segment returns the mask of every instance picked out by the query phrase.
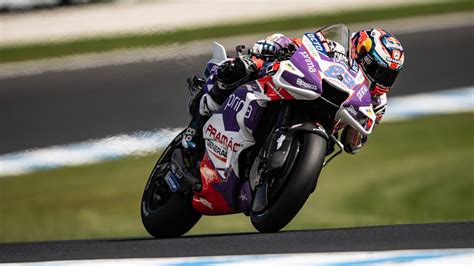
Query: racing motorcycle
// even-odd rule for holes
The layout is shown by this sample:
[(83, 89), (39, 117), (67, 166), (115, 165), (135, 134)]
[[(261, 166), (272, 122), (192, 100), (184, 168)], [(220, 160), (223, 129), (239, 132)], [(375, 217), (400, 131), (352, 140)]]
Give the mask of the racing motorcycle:
[[(155, 237), (177, 237), (189, 231), (198, 221), (202, 215), (219, 215), (242, 213), (249, 216), (254, 227), (261, 232), (277, 232), (294, 218), (316, 187), (320, 170), (344, 150), (344, 146), (338, 139), (338, 131), (349, 125), (367, 137), (373, 129), (375, 118), (365, 77), (355, 63), (350, 65), (349, 30), (344, 24), (336, 24), (302, 36), (302, 45), (290, 54), (281, 54), (278, 60), (266, 69), (262, 77), (242, 85), (234, 91), (204, 125), (203, 130), (205, 150), (196, 160), (190, 160), (181, 145), (182, 131), (165, 149), (152, 171), (145, 188), (141, 203), (141, 217), (146, 230)], [(213, 55), (206, 68), (206, 80), (202, 90), (210, 89), (214, 81), (212, 73), (216, 73), (217, 66), (227, 59), (226, 50), (219, 44), (214, 42)], [(238, 56), (242, 55), (242, 47), (237, 47)]]

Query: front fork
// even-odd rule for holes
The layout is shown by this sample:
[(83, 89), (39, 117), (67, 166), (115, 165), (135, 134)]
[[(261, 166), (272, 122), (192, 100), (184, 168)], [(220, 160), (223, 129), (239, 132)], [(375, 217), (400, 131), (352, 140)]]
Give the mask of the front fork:
[[(322, 125), (317, 122), (315, 122), (318, 128), (320, 133), (325, 135), (328, 140), (329, 145), (331, 146), (331, 150), (328, 150), (327, 155), (332, 155), (323, 162), (323, 167), (329, 164), (330, 160), (331, 161), (342, 153), (344, 149), (344, 145), (339, 141), (337, 137), (337, 133), (333, 134), (328, 134), (326, 129), (324, 133), (319, 129), (324, 129)], [(282, 102), (283, 105), (278, 117), (276, 125), (277, 130), (273, 132), (275, 132), (280, 129), (289, 127), (291, 112), (290, 104), (287, 102)], [(335, 144), (339, 147), (338, 151), (334, 153), (334, 148), (332, 148)], [(314, 129), (310, 125), (306, 125), (306, 129), (311, 131)]]
[[(292, 110), (290, 102), (282, 102), (282, 104), (275, 126), (271, 131), (270, 135), (265, 141), (262, 148), (253, 165), (249, 176), (251, 188), (255, 193), (252, 207), (252, 211), (257, 212), (261, 212), (268, 206), (269, 200), (269, 189), (274, 183), (275, 179), (280, 179), (276, 183), (284, 183), (284, 181), (289, 175), (296, 159), (297, 159), (298, 149), (294, 143), (295, 135), (301, 132), (320, 135), (329, 141), (331, 140), (341, 144), (334, 136), (328, 135), (324, 127), (320, 124), (316, 122), (310, 122), (296, 123), (292, 118)], [(326, 164), (337, 155), (335, 155), (325, 162)]]

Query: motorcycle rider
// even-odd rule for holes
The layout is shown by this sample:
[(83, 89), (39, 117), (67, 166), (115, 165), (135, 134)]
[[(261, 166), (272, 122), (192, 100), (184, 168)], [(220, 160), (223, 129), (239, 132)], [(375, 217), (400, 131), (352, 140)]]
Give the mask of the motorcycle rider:
[[(193, 118), (185, 132), (182, 141), (182, 147), (191, 152), (198, 152), (204, 149), (204, 141), (202, 135), (202, 128), (207, 120), (223, 103), (234, 90), (242, 84), (258, 78), (260, 70), (273, 63), (276, 57), (281, 51), (294, 52), (301, 44), (301, 38), (290, 38), (278, 33), (270, 36), (265, 39), (257, 41), (249, 51), (249, 55), (227, 60), (218, 67), (215, 77), (216, 81), (211, 90), (207, 93), (200, 92), (190, 103), (190, 112)], [(351, 38), (351, 56), (350, 63), (352, 67), (360, 67), (368, 83), (374, 109), (377, 118), (375, 122), (379, 123), (386, 109), (387, 101), (386, 93), (391, 89), (399, 72), (403, 68), (404, 52), (400, 42), (392, 35), (381, 29), (369, 29), (354, 33)], [(367, 141), (366, 137), (350, 126), (346, 126), (341, 136), (345, 151), (352, 154), (357, 153)], [(196, 78), (188, 81), (190, 87), (198, 87), (203, 85), (203, 80)], [(339, 44), (330, 41), (331, 48), (337, 50)]]
[[(352, 35), (351, 42), (351, 55), (355, 62), (362, 70), (369, 85), (373, 108), (376, 115), (376, 119), (375, 123), (378, 124), (382, 118), (387, 108), (387, 94), (393, 86), (396, 79), (404, 64), (404, 50), (399, 40), (391, 34), (381, 29), (370, 29), (357, 32)], [(362, 136), (362, 134), (348, 125), (344, 130), (341, 138), (346, 152), (353, 154), (357, 153), (364, 145), (367, 141), (367, 136)]]

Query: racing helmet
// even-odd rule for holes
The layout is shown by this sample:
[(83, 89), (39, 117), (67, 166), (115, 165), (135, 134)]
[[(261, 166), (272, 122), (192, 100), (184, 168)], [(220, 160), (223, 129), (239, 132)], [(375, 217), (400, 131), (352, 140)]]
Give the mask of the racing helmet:
[(358, 64), (362, 69), (366, 77), (371, 82), (370, 90), (372, 96), (379, 96), (389, 91), (393, 85), (400, 71), (403, 67), (404, 61), (404, 50), (399, 40), (389, 33), (381, 29), (370, 29), (357, 32), (351, 37), (351, 56)]

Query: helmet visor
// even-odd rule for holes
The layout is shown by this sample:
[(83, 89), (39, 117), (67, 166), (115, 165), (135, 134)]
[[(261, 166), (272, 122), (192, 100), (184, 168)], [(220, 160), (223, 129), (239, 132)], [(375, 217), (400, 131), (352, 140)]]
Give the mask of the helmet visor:
[(380, 66), (377, 70), (374, 77), (374, 80), (380, 87), (389, 88), (393, 85), (399, 72), (398, 70), (391, 69), (384, 66)]
[(366, 75), (378, 86), (383, 88), (388, 89), (392, 86), (395, 81), (397, 76), (398, 76), (399, 70), (391, 69), (384, 65), (380, 64), (375, 60), (369, 60), (372, 61), (368, 64), (366, 60), (362, 60), (362, 65)]

